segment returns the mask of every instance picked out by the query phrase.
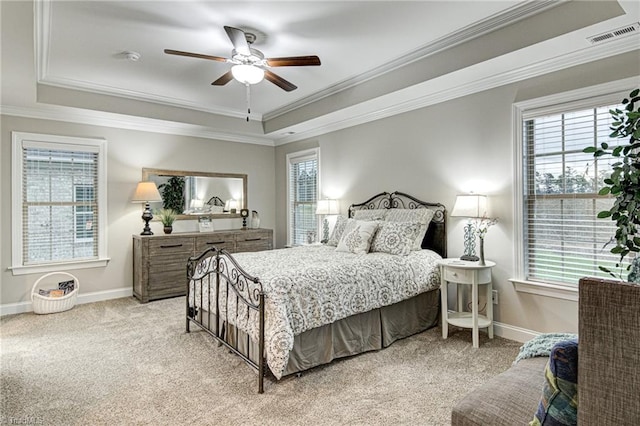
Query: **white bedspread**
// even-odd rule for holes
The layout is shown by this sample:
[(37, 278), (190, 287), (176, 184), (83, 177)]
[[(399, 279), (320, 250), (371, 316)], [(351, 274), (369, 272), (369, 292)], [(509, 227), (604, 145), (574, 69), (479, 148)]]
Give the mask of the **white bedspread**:
[[(281, 378), (288, 362), (289, 352), (293, 349), (294, 336), (311, 329), (360, 313), (392, 304), (439, 287), (440, 277), (437, 262), (442, 257), (429, 250), (412, 251), (407, 257), (380, 253), (361, 255), (335, 251), (333, 246), (313, 245), (278, 250), (232, 254), (241, 267), (248, 273), (260, 279), (265, 293), (265, 348), (268, 366), (277, 378)], [(250, 316), (241, 315), (235, 321), (235, 304), (220, 304), (220, 313), (257, 341), (258, 331), (257, 315), (252, 312)], [(205, 288), (202, 304), (217, 314), (214, 303), (209, 303), (208, 297), (209, 291)], [(196, 286), (195, 293), (196, 306), (200, 305), (200, 286)], [(190, 304), (193, 305), (194, 292), (190, 291)], [(242, 314), (244, 309), (241, 305), (237, 311)], [(221, 289), (221, 300), (225, 297)], [(212, 302), (216, 299), (212, 293)]]

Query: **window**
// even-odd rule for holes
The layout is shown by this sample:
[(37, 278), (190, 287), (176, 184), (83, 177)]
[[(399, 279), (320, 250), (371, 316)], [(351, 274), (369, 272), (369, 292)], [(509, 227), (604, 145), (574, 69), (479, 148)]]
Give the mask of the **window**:
[[(619, 257), (610, 253), (611, 246), (607, 245), (615, 233), (615, 223), (609, 219), (597, 219), (597, 213), (610, 208), (615, 200), (611, 197), (598, 194), (614, 160), (607, 157), (597, 159), (581, 151), (586, 147), (608, 143), (612, 148), (622, 141), (609, 139), (611, 120), (609, 109), (615, 108), (624, 95), (615, 94), (578, 101), (552, 104), (529, 109), (516, 105), (517, 150), (516, 221), (518, 232), (516, 252), (518, 277), (512, 280), (520, 290), (577, 300), (577, 282), (584, 276), (609, 276), (598, 268), (603, 265), (614, 271)], [(531, 290), (536, 285), (552, 289), (549, 293)]]
[(287, 155), (288, 173), (288, 245), (299, 245), (307, 242), (309, 235), (315, 242), (318, 229), (316, 207), (319, 191), (319, 172), (318, 149), (311, 150)]
[(74, 138), (13, 132), (13, 226), (12, 269), (14, 274), (51, 271), (74, 268), (106, 266), (106, 173), (105, 166), (106, 144), (104, 140)]
[(74, 236), (76, 242), (91, 242), (95, 241), (93, 224), (96, 210), (95, 208), (94, 185), (74, 185), (74, 203), (76, 204), (74, 208), (75, 222), (75, 232)]

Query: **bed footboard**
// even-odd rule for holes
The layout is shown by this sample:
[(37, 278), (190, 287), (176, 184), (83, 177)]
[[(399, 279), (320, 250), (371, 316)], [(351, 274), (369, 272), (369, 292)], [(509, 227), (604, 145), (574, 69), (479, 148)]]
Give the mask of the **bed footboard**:
[[(263, 384), (266, 371), (266, 362), (264, 354), (265, 332), (264, 292), (260, 280), (246, 273), (226, 250), (212, 247), (198, 256), (190, 257), (187, 264), (186, 332), (190, 332), (190, 324), (193, 323), (211, 335), (220, 343), (239, 356), (250, 366), (258, 371), (258, 392), (263, 393)], [(258, 327), (258, 354), (251, 353), (250, 333), (246, 333), (244, 345), (240, 344), (238, 324), (249, 324), (257, 319)], [(235, 332), (235, 336), (232, 338), (227, 334)]]

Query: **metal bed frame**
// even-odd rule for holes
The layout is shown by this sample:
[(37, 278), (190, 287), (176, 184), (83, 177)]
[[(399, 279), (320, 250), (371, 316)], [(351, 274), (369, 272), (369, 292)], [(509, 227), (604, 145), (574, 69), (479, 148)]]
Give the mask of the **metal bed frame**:
[[(186, 325), (186, 332), (190, 333), (190, 324), (194, 323), (213, 337), (221, 344), (240, 357), (250, 366), (258, 371), (258, 392), (263, 394), (264, 388), (263, 383), (266, 370), (266, 360), (264, 354), (265, 332), (265, 320), (264, 295), (262, 284), (259, 279), (246, 273), (226, 250), (211, 247), (198, 256), (189, 258), (187, 266)], [(246, 334), (246, 352), (240, 349), (238, 334), (239, 328), (235, 326), (236, 338), (230, 343), (224, 338), (228, 330), (228, 317), (222, 324), (218, 317), (220, 313), (220, 295), (221, 286), (226, 286), (226, 296), (225, 301), (228, 309), (229, 295), (234, 294), (236, 306), (234, 324), (238, 324), (239, 310), (237, 306), (241, 303), (247, 306), (246, 315), (248, 321), (251, 310), (257, 312), (259, 317), (258, 362), (254, 362), (251, 358), (251, 345), (249, 334)], [(203, 309), (204, 287), (207, 287), (209, 304), (211, 305), (211, 277), (215, 277), (215, 315), (208, 309)], [(197, 284), (200, 289), (200, 310), (196, 305), (195, 301)], [(193, 289), (194, 305), (190, 307), (191, 285), (193, 281)], [(215, 323), (212, 328), (212, 316)]]
[[(193, 323), (242, 359), (258, 373), (258, 393), (264, 393), (264, 378), (268, 370), (264, 353), (265, 341), (265, 310), (264, 303), (265, 295), (259, 278), (252, 276), (242, 269), (235, 259), (225, 250), (211, 247), (199, 255), (189, 258), (187, 265), (186, 332), (190, 333), (190, 325)], [(424, 202), (402, 192), (382, 192), (359, 204), (352, 204), (348, 210), (350, 218), (356, 210), (402, 208), (406, 209), (431, 208), (435, 213), (422, 243), (422, 248), (431, 249), (446, 258), (445, 206), (439, 203)], [(233, 333), (227, 323), (238, 324), (240, 309), (235, 308), (235, 318), (230, 322), (228, 317), (220, 319), (220, 300), (219, 296), (221, 288), (225, 288), (227, 296), (224, 303), (229, 304), (229, 295), (235, 295), (236, 306), (242, 304), (246, 306), (246, 320), (252, 311), (257, 313), (259, 320), (258, 345), (258, 354), (252, 353), (249, 332), (241, 339), (246, 343), (246, 350), (240, 347), (239, 327), (235, 327), (235, 339), (226, 339), (227, 333)], [(215, 280), (215, 314), (208, 308), (203, 310), (204, 294), (203, 288), (207, 287), (209, 304), (211, 305), (211, 279)], [(200, 309), (196, 303), (196, 285), (200, 287)], [(193, 282), (193, 306), (190, 306), (191, 290)], [(251, 354), (257, 361), (252, 360)]]

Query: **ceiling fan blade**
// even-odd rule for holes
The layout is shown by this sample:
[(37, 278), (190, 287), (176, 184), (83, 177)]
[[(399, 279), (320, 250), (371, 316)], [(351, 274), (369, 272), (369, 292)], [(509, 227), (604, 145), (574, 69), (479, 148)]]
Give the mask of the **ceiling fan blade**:
[(303, 56), (289, 57), (271, 58), (267, 58), (266, 61), (267, 65), (271, 67), (292, 66), (317, 66), (321, 65), (320, 57), (314, 55), (312, 56)]
[(216, 80), (210, 84), (214, 85), (219, 86), (225, 85), (233, 79), (233, 75), (231, 71), (228, 71), (228, 72), (224, 74)]
[(284, 90), (288, 92), (295, 90), (298, 87), (293, 84), (272, 72), (268, 70), (265, 70), (265, 79), (278, 86)]
[(169, 54), (182, 56), (198, 58), (211, 60), (223, 62), (227, 62), (227, 58), (202, 54), (174, 50), (168, 49), (164, 49), (164, 53)]
[(224, 26), (224, 28), (236, 51), (238, 53), (242, 55), (249, 56), (251, 55), (251, 53), (244, 31), (234, 27)]

